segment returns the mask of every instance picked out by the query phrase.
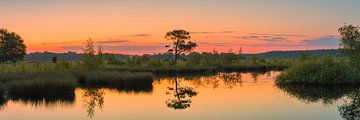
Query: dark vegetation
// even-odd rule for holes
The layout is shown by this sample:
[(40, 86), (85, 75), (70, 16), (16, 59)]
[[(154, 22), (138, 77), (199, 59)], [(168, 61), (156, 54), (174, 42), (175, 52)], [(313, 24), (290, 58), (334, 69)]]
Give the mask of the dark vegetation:
[(6, 101), (4, 97), (5, 91), (4, 85), (0, 83), (0, 111), (3, 105), (4, 105)]
[[(320, 49), (318, 50), (304, 50), (282, 51), (273, 51), (261, 53), (251, 54), (241, 53), (243, 54), (238, 54), (239, 57), (243, 59), (259, 58), (260, 59), (286, 59), (297, 58), (307, 56), (323, 56), (328, 55), (336, 57), (343, 57), (345, 56), (343, 52), (340, 51), (342, 50), (336, 49)], [(64, 53), (42, 52), (34, 52), (26, 55), (25, 54), (24, 61), (31, 62), (51, 62), (54, 56), (56, 56), (59, 62), (60, 60), (69, 61), (80, 61), (83, 55), (82, 53), (78, 53), (69, 51), (70, 52)], [(124, 61), (133, 57), (142, 57), (140, 56), (146, 57), (150, 59), (165, 61), (169, 61), (173, 59), (173, 54), (167, 53), (149, 54), (141, 55), (134, 55), (118, 54), (104, 53), (103, 55), (105, 59), (112, 59)], [(181, 55), (178, 57), (182, 60), (189, 60), (190, 55)], [(204, 52), (202, 53), (196, 53), (199, 54), (213, 54), (213, 52)]]
[(360, 80), (359, 72), (346, 60), (348, 59), (338, 59), (329, 56), (325, 57), (324, 57), (308, 59), (295, 63), (288, 69), (278, 76), (276, 82), (278, 84), (333, 84), (358, 84), (360, 83), (359, 78)]
[(331, 104), (353, 92), (359, 90), (359, 87), (355, 86), (332, 85), (299, 85), (295, 84), (289, 85), (277, 84), (277, 88), (285, 92), (289, 95), (298, 99), (306, 103), (316, 103)]
[(125, 91), (142, 91), (140, 90), (146, 91), (150, 91), (152, 90), (153, 74), (150, 73), (140, 72), (133, 73), (129, 72), (106, 71), (105, 71), (76, 71), (74, 73), (77, 78), (78, 82), (79, 85), (83, 87), (93, 87), (98, 88), (104, 86), (108, 88), (112, 88)]
[(30, 77), (26, 77), (22, 79), (12, 81), (7, 84), (8, 92), (10, 95), (15, 97), (20, 96), (24, 97), (45, 96), (58, 95), (71, 93), (73, 92), (76, 86), (76, 81), (74, 77), (67, 74), (62, 73), (50, 72), (40, 72), (42, 73), (37, 73)]
[(279, 59), (284, 58), (286, 59), (295, 58), (307, 56), (309, 57), (310, 56), (314, 57), (319, 56), (324, 56), (328, 55), (336, 57), (342, 57), (346, 56), (340, 51), (342, 50), (336, 49), (320, 49), (318, 50), (301, 50), (283, 51), (273, 51), (261, 53), (255, 54), (243, 54), (241, 55), (245, 58), (249, 58), (256, 57), (268, 59)]

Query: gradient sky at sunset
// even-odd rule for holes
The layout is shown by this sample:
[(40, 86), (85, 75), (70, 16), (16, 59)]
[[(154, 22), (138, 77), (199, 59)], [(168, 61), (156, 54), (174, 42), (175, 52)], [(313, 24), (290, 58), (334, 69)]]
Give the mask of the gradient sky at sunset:
[(106, 52), (131, 54), (158, 53), (165, 52), (164, 47), (167, 42), (164, 38), (164, 35), (167, 31), (175, 29), (184, 29), (192, 31), (193, 40), (200, 44), (196, 51), (211, 51), (215, 50), (225, 52), (232, 48), (235, 52), (241, 47), (243, 52), (248, 53), (253, 53), (277, 50), (315, 49), (338, 48), (337, 42), (338, 36), (337, 29), (344, 23), (360, 25), (360, 1), (358, 0), (0, 0), (0, 27), (16, 32), (23, 37), (28, 48), (28, 52), (43, 51), (61, 52), (74, 51), (80, 51), (84, 43), (87, 39), (92, 38), (96, 43), (105, 47)]

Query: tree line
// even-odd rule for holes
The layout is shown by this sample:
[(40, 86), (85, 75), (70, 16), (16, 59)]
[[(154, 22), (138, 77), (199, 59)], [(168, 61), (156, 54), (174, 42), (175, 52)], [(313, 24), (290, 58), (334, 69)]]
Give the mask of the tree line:
[[(167, 52), (162, 56), (173, 57), (172, 61), (176, 64), (181, 57), (182, 56), (187, 55), (187, 58), (191, 57), (193, 61), (196, 61), (200, 53), (191, 53), (199, 45), (191, 40), (191, 36), (189, 31), (179, 29), (170, 31), (165, 34), (165, 38), (169, 43), (165, 47), (167, 48)], [(18, 61), (22, 60), (26, 54), (26, 46), (21, 36), (14, 32), (9, 31), (6, 29), (0, 29), (0, 63), (12, 63), (14, 64)], [(356, 62), (360, 57), (360, 37), (359, 26), (345, 24), (338, 29), (340, 36), (340, 48), (344, 53), (348, 54), (354, 65), (360, 66), (360, 62)], [(109, 58), (118, 59), (110, 54), (103, 53), (104, 48), (102, 46), (98, 46), (97, 51), (93, 42), (90, 38), (83, 49), (84, 51), (82, 55), (83, 60), (86, 64), (90, 64), (99, 63), (106, 57)], [(273, 55), (279, 56), (279, 54), (291, 54), (291, 52), (274, 52), (272, 53), (268, 53), (267, 55)], [(333, 51), (328, 53), (338, 55), (340, 54), (336, 51)], [(322, 54), (329, 54), (325, 51), (318, 51)], [(94, 61), (87, 63), (84, 60)], [(53, 61), (57, 61), (57, 58), (53, 58)], [(215, 52), (212, 54), (220, 54)], [(295, 54), (303, 54), (299, 52)], [(126, 55), (121, 57), (126, 58)], [(207, 53), (201, 53), (205, 55)], [(222, 55), (227, 55), (226, 53)], [(266, 54), (262, 55), (266, 56)], [(246, 56), (246, 54), (243, 55)]]

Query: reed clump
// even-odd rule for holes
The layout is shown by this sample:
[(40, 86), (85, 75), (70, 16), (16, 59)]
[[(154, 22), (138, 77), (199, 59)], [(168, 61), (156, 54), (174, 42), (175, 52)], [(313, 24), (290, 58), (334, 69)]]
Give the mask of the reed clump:
[(37, 76), (30, 78), (12, 81), (6, 84), (9, 95), (14, 97), (19, 96), (27, 96), (31, 97), (36, 96), (45, 96), (50, 95), (54, 96), (64, 94), (68, 94), (74, 92), (74, 90), (76, 86), (76, 78), (70, 75), (66, 72), (58, 72), (52, 71), (54, 72), (47, 72), (37, 73)]
[(154, 78), (153, 74), (145, 72), (127, 72), (107, 71), (78, 71), (74, 73), (77, 78), (79, 85), (89, 87), (105, 87), (126, 88), (138, 87), (147, 86), (152, 86), (153, 78)]
[(288, 69), (283, 72), (278, 76), (277, 75), (276, 82), (278, 84), (360, 84), (360, 78), (358, 70), (355, 69), (357, 68), (352, 67), (350, 63), (345, 60), (332, 58), (333, 57), (324, 57), (322, 58), (314, 59), (310, 59), (296, 63), (295, 63)]

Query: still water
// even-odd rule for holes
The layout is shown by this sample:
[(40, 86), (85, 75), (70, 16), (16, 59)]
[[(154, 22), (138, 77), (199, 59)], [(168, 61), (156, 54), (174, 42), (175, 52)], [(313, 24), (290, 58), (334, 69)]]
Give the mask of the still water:
[(336, 86), (331, 87), (287, 86), (276, 86), (274, 83), (274, 78), (280, 72), (267, 72), (265, 73), (218, 73), (217, 75), (205, 76), (169, 77), (162, 77), (154, 81), (152, 86), (143, 89), (139, 88), (126, 90), (102, 89), (77, 88), (72, 95), (49, 97), (51, 98), (31, 99), (21, 98), (0, 102), (0, 120), (27, 120), (31, 119), (36, 120), (85, 120), (89, 119), (98, 120), (117, 120), (121, 119), (132, 120), (142, 120), (146, 119), (155, 120), (160, 120), (175, 119), (182, 120), (186, 119), (201, 120), (326, 120), (359, 119), (360, 113), (360, 96), (355, 88)]

